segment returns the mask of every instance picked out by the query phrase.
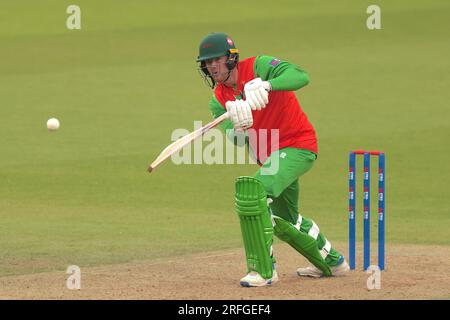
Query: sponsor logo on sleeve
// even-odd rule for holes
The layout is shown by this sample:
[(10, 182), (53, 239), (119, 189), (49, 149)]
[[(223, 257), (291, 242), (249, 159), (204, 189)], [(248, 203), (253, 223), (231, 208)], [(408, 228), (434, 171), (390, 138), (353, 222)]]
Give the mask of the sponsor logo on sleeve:
[(272, 59), (269, 63), (271, 65), (275, 67), (276, 66), (281, 62), (280, 60), (275, 58), (276, 59)]

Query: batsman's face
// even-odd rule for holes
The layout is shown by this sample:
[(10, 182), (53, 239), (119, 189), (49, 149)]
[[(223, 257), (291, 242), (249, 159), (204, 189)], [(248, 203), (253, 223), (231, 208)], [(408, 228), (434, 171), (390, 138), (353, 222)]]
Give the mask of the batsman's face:
[(228, 76), (228, 71), (229, 71), (226, 66), (227, 56), (222, 56), (222, 57), (211, 59), (206, 60), (205, 63), (207, 69), (209, 73), (213, 78), (216, 82), (223, 82)]

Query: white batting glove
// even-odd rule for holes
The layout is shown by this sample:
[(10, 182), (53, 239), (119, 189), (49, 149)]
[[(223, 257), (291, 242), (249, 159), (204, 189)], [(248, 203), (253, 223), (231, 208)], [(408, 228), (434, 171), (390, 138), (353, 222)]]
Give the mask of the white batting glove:
[(233, 124), (234, 128), (244, 130), (250, 128), (253, 124), (253, 119), (250, 106), (247, 101), (241, 100), (237, 100), (233, 101), (227, 101), (225, 105), (229, 115), (229, 118)]
[(260, 110), (266, 107), (267, 103), (269, 102), (268, 98), (269, 92), (271, 89), (271, 85), (269, 81), (264, 81), (260, 78), (256, 78), (245, 84), (244, 89), (246, 100), (249, 104), (252, 110)]

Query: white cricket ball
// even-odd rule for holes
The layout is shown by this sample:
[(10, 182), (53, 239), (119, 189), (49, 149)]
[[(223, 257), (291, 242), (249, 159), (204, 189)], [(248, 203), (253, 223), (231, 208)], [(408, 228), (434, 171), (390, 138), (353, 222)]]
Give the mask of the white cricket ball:
[(59, 128), (60, 124), (58, 119), (54, 118), (50, 118), (47, 122), (47, 126), (48, 130), (53, 131), (57, 130)]

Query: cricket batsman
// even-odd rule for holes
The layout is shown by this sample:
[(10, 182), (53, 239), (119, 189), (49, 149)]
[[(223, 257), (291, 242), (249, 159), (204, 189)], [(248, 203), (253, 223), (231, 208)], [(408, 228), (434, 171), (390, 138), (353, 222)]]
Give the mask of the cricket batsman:
[[(201, 74), (214, 91), (210, 103), (210, 108), (214, 119), (228, 111), (229, 118), (220, 124), (232, 140), (237, 143), (239, 135), (244, 136), (244, 141), (260, 166), (254, 177), (244, 176), (236, 178), (235, 207), (239, 218), (245, 250), (248, 274), (239, 281), (243, 287), (256, 287), (270, 285), (278, 280), (274, 255), (272, 249), (273, 235), (286, 242), (309, 261), (313, 265), (296, 270), (299, 276), (319, 277), (326, 276), (340, 276), (349, 272), (349, 267), (343, 255), (334, 248), (315, 222), (299, 213), (299, 178), (311, 169), (317, 157), (318, 149), (315, 131), (299, 104), (294, 92), (310, 83), (308, 74), (297, 66), (271, 56), (262, 55), (239, 61), (239, 52), (231, 38), (223, 33), (211, 33), (202, 40), (199, 47), (198, 61)], [(272, 132), (276, 128), (278, 139), (274, 144), (272, 137), (265, 139), (270, 135), (246, 134), (250, 131), (257, 132), (261, 130)], [(276, 171), (270, 172), (269, 168), (276, 161), (278, 165)]]

